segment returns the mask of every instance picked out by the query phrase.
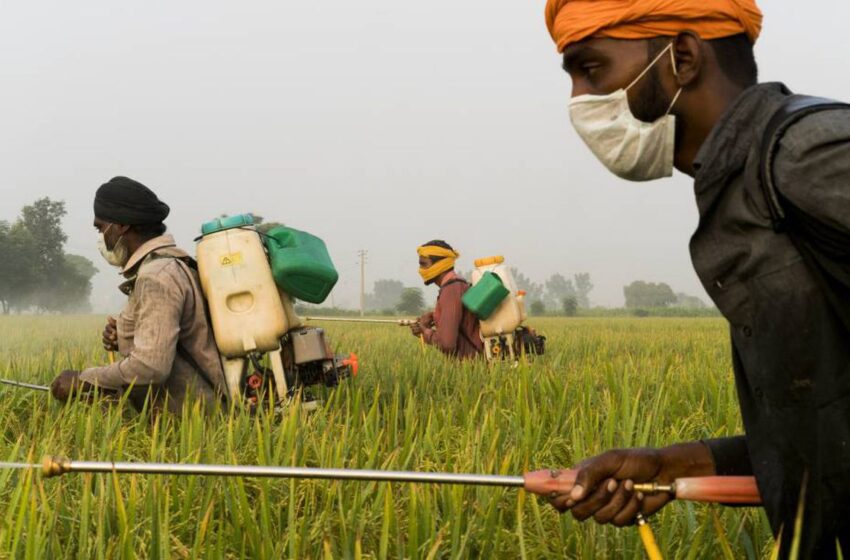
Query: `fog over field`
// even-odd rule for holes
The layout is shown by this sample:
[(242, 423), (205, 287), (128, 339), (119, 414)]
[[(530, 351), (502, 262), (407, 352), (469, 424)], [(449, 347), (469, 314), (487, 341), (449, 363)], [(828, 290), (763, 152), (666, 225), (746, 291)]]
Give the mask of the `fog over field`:
[[(682, 176), (649, 184), (631, 184), (612, 177), (589, 153), (570, 126), (567, 110), (570, 84), (544, 26), (542, 0), (323, 1), (182, 2), (5, 1), (0, 10), (0, 201), (0, 220), (13, 220), (21, 207), (44, 195), (67, 201), (68, 251), (88, 256), (101, 267), (92, 299), (97, 311), (116, 310), (122, 299), (114, 272), (99, 260), (90, 205), (96, 187), (119, 173), (145, 182), (173, 207), (168, 225), (183, 246), (190, 248), (202, 222), (220, 214), (252, 211), (323, 236), (341, 273), (335, 303), (356, 306), (359, 281), (357, 250), (368, 249), (367, 285), (380, 278), (396, 278), (417, 286), (415, 246), (431, 238), (445, 238), (463, 253), (461, 268), (470, 270), (472, 258), (499, 253), (539, 283), (553, 273), (590, 272), (595, 286), (593, 304), (623, 305), (622, 286), (636, 279), (668, 282), (675, 290), (706, 297), (690, 265), (687, 244), (697, 219), (690, 178)], [(836, 0), (813, 0), (804, 4), (775, 0), (760, 3), (766, 13), (764, 35), (756, 48), (763, 81), (782, 80), (796, 91), (850, 99), (849, 3)]]

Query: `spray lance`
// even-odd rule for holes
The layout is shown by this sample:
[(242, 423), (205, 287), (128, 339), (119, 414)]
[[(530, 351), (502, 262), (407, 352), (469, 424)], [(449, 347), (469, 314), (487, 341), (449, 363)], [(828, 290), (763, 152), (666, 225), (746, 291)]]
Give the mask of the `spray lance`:
[[(419, 323), (418, 319), (376, 319), (358, 318), (336, 317), (305, 317), (303, 321), (317, 321), (363, 323), (374, 324), (392, 324), (403, 327), (409, 327)], [(424, 337), (420, 335), (419, 338), (421, 346), (424, 352), (425, 346)]]
[[(113, 462), (81, 461), (47, 455), (41, 464), (27, 464), (26, 468), (39, 468), (44, 478), (52, 478), (72, 473), (99, 473), (241, 477), (415, 483), (522, 488), (531, 493), (546, 497), (567, 494), (573, 489), (578, 471), (553, 469), (530, 472), (520, 476), (427, 472), (413, 471), (363, 470), (359, 469), (205, 464), (181, 463)], [(707, 476), (705, 477), (681, 478), (667, 484), (651, 483), (636, 483), (633, 490), (648, 495), (668, 494), (673, 499), (697, 502), (760, 506), (761, 500), (754, 476)]]
[(45, 392), (50, 392), (50, 387), (46, 386), (27, 383), (16, 381), (14, 380), (0, 379), (0, 383), (10, 386)]
[[(80, 473), (244, 477), (407, 483), (521, 488), (531, 493), (545, 497), (567, 494), (573, 489), (577, 474), (577, 470), (543, 470), (520, 476), (444, 473), (408, 471), (362, 470), (331, 468), (231, 465), (80, 461), (48, 455), (41, 464), (15, 463), (0, 463), (0, 468), (37, 469), (44, 478), (52, 478), (74, 473)], [(759, 505), (761, 501), (754, 477), (714, 477), (681, 478), (669, 484), (647, 483), (635, 485), (635, 491), (646, 495), (667, 494), (674, 499), (700, 502), (745, 505)], [(645, 519), (639, 516), (637, 523), (647, 554), (651, 559), (660, 558), (660, 553), (650, 528)]]
[[(0, 379), (0, 384), (4, 384), (10, 386), (44, 392), (50, 392), (50, 388), (49, 386), (27, 383), (14, 380)], [(116, 359), (114, 351), (107, 351), (107, 357), (110, 364), (114, 364)]]
[(306, 317), (303, 320), (308, 322), (311, 321), (345, 322), (379, 324), (393, 324), (404, 327), (405, 326), (411, 326), (417, 324), (419, 320), (413, 319), (376, 319), (358, 318), (336, 317)]

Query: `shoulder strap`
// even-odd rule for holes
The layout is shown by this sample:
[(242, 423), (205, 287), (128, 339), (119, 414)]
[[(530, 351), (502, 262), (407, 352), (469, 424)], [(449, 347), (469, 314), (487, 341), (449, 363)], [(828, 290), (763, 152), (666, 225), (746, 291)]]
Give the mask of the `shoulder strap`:
[(807, 116), (823, 111), (841, 109), (850, 109), (850, 104), (824, 98), (800, 95), (792, 95), (785, 100), (771, 118), (762, 136), (760, 152), (761, 156), (760, 182), (766, 199), (775, 231), (779, 232), (784, 230), (786, 226), (786, 214), (782, 198), (779, 193), (774, 180), (773, 168), (782, 138), (789, 128)]
[[(206, 372), (197, 362), (191, 354), (178, 339), (176, 350), (179, 355), (192, 367), (207, 384), (211, 388), (215, 391), (216, 387)], [(191, 275), (186, 268), (197, 271), (197, 262), (191, 257), (171, 257), (183, 265), (178, 264), (178, 268), (183, 272), (192, 287), (193, 294), (195, 293), (196, 287), (195, 282)], [(209, 311), (204, 303), (204, 310), (208, 324), (211, 324)], [(200, 298), (203, 302), (203, 297)]]

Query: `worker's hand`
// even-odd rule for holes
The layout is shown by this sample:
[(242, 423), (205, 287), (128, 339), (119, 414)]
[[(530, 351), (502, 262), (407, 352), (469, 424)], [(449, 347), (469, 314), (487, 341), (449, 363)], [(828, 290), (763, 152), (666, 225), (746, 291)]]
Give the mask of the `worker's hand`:
[(107, 323), (104, 329), (102, 337), (102, 341), (105, 351), (118, 351), (117, 323), (115, 318), (110, 315), (107, 319)]
[(428, 311), (419, 318), (418, 323), (424, 328), (431, 328), (434, 324), (434, 311)]
[(422, 335), (424, 331), (422, 324), (418, 323), (414, 323), (410, 325), (410, 326), (412, 334), (416, 337), (418, 337)]
[(64, 402), (68, 400), (74, 393), (86, 390), (92, 386), (80, 379), (80, 372), (71, 370), (66, 370), (56, 377), (50, 386), (51, 393), (55, 399)]
[(584, 461), (578, 465), (575, 485), (569, 494), (558, 495), (550, 498), (551, 505), (562, 512), (570, 511), (575, 519), (583, 521), (591, 517), (598, 523), (622, 526), (633, 524), (638, 513), (650, 515), (659, 510), (673, 498), (669, 495), (643, 496), (632, 491), (635, 482), (647, 482), (670, 483), (679, 478), (693, 476), (709, 476), (715, 474), (713, 459), (707, 447), (698, 441), (659, 449), (644, 448), (616, 450), (610, 451)]

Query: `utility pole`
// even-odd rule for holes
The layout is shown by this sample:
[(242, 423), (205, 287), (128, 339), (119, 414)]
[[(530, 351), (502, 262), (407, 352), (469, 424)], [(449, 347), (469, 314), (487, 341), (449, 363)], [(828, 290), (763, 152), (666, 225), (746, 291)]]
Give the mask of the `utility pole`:
[(360, 249), (358, 253), (360, 264), (361, 277), (360, 288), (360, 315), (361, 317), (365, 315), (365, 263), (366, 265), (368, 251)]

